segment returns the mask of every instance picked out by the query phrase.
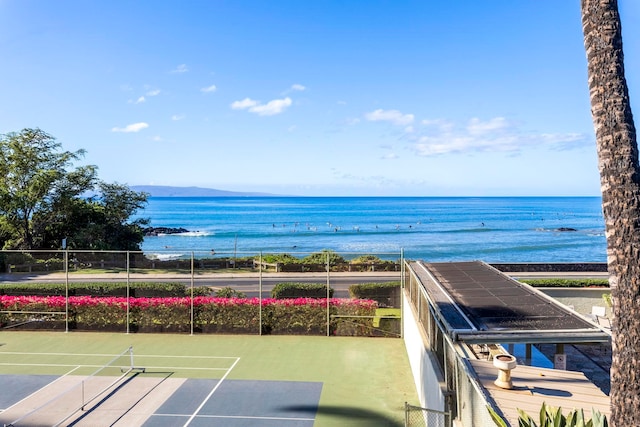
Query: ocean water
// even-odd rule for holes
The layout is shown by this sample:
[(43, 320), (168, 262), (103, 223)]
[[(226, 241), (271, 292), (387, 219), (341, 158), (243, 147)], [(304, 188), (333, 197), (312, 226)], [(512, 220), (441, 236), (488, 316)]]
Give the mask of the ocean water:
[[(217, 254), (232, 253), (290, 253), (296, 257), (326, 249), (346, 254), (375, 254), (384, 259), (398, 259), (401, 251), (407, 259), (420, 259), (433, 262), (446, 261), (481, 260), (488, 262), (606, 262), (606, 246), (600, 197), (399, 197), (255, 197), (190, 197), (186, 198), (150, 197), (147, 208), (137, 216), (150, 218), (151, 226), (180, 227), (187, 229), (189, 233), (145, 237), (142, 248), (146, 254), (162, 258), (178, 257), (186, 251), (213, 251)], [(576, 231), (557, 231), (562, 228), (570, 228)]]

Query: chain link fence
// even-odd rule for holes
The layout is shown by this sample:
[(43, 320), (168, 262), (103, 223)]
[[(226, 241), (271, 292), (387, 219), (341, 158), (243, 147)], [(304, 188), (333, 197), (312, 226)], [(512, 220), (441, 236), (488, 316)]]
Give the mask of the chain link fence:
[(411, 405), (405, 402), (405, 427), (452, 427), (451, 413), (434, 410)]
[[(215, 333), (401, 337), (401, 253), (372, 255), (327, 253), (313, 254), (298, 254), (289, 258), (296, 272), (284, 272), (283, 264), (267, 266), (262, 253), (252, 253), (172, 250), (165, 253), (148, 254), (130, 251), (0, 251), (0, 328), (15, 330), (68, 330), (126, 332)], [(283, 296), (275, 291), (280, 284), (301, 285), (297, 295)], [(304, 293), (306, 285), (313, 285), (313, 295)]]

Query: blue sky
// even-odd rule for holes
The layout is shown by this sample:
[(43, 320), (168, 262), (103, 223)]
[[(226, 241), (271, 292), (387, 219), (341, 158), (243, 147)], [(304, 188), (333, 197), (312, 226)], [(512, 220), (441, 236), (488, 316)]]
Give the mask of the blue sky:
[[(586, 65), (578, 0), (336, 1), (244, 1), (92, 1), (0, 0), (0, 100), (0, 134), (36, 126), (56, 137), (66, 150), (87, 149), (83, 163), (96, 164), (102, 180), (135, 185), (197, 186), (235, 191), (262, 191), (280, 194), (319, 196), (424, 196), (599, 195), (599, 180), (586, 77)], [(620, 0), (627, 76), (634, 113), (639, 114), (640, 87), (640, 1)]]

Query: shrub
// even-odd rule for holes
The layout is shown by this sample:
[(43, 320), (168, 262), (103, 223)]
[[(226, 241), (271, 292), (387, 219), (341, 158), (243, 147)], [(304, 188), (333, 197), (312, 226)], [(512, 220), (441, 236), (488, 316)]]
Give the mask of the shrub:
[[(268, 263), (294, 264), (300, 263), (300, 259), (289, 254), (262, 254), (262, 261)], [(257, 257), (255, 261), (259, 261), (259, 257)]]
[[(327, 286), (324, 284), (287, 282), (283, 282), (275, 285), (271, 292), (271, 297), (276, 299), (297, 298), (327, 298)], [(329, 292), (329, 297), (333, 297), (334, 289), (330, 287)]]
[[(327, 299), (303, 298), (281, 300), (275, 299), (262, 299), (262, 311), (259, 299), (202, 297), (191, 298), (137, 298), (80, 296), (68, 298), (70, 329), (112, 331), (125, 331), (127, 324), (127, 306), (131, 331), (148, 332), (189, 332), (191, 327), (191, 309), (193, 305), (193, 331), (212, 333), (259, 333), (260, 310), (263, 314), (262, 332), (277, 334), (302, 334), (325, 335), (327, 331)], [(329, 299), (330, 333), (337, 335), (371, 335), (373, 330), (373, 317), (377, 308), (377, 302), (368, 300)], [(0, 296), (0, 310), (13, 313), (2, 313), (0, 323), (14, 325), (23, 320), (33, 318), (32, 311), (64, 314), (67, 298), (58, 296)], [(64, 319), (49, 317), (37, 324), (39, 328), (64, 324)], [(25, 324), (24, 329), (34, 329), (34, 323)]]
[(240, 291), (238, 291), (231, 287), (225, 287), (220, 289), (219, 289), (215, 292), (215, 296), (217, 297), (224, 298), (246, 298), (246, 294)]
[(285, 300), (271, 299), (265, 300), (263, 310), (265, 322), (265, 328), (263, 328), (263, 332), (271, 334), (290, 334), (313, 335), (321, 335), (326, 334), (327, 324), (327, 306), (326, 299), (324, 300), (313, 298), (298, 298)]
[(400, 299), (400, 281), (392, 281), (390, 282), (356, 284), (349, 286), (349, 293), (352, 298), (365, 299), (376, 300), (381, 307), (398, 307)]
[(609, 283), (607, 279), (586, 278), (580, 279), (545, 278), (547, 279), (533, 279), (519, 280), (522, 282), (534, 287), (609, 287)]
[(207, 333), (246, 333), (259, 334), (259, 323), (260, 307), (258, 298), (247, 299), (243, 298), (226, 298), (200, 297), (194, 299), (195, 316), (194, 314), (195, 327), (202, 332)]
[(377, 302), (370, 300), (359, 300), (342, 299), (333, 301), (331, 313), (333, 315), (332, 322), (331, 332), (333, 335), (346, 336), (370, 336), (374, 334), (373, 323), (378, 306)]
[[(135, 282), (129, 284), (129, 297), (182, 297), (191, 295), (191, 289), (178, 282), (173, 283), (143, 282)], [(35, 295), (58, 296), (65, 296), (67, 290), (64, 283), (4, 283), (0, 288), (0, 295)], [(68, 284), (68, 291), (70, 296), (127, 296), (127, 283), (96, 282), (88, 283), (77, 283), (73, 282)], [(193, 287), (194, 295), (201, 296), (205, 296), (210, 294), (210, 289), (205, 287)]]

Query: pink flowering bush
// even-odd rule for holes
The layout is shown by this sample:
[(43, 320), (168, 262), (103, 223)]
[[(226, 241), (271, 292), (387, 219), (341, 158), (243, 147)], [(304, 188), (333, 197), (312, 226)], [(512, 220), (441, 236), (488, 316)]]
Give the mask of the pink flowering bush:
[[(310, 298), (282, 299), (262, 299), (262, 307), (258, 298), (238, 298), (196, 297), (192, 300), (184, 297), (137, 298), (76, 296), (68, 298), (70, 329), (126, 331), (127, 313), (128, 309), (130, 330), (142, 332), (190, 332), (193, 306), (193, 331), (208, 333), (260, 333), (260, 318), (262, 314), (262, 333), (273, 334), (302, 334), (325, 335), (327, 326), (327, 300)], [(333, 298), (329, 300), (330, 333), (337, 335), (371, 335), (372, 319), (378, 304), (370, 300), (354, 300)], [(65, 313), (66, 304), (65, 297), (21, 296), (0, 296), (0, 320), (0, 325), (14, 324), (32, 319), (34, 315), (28, 312)], [(64, 323), (64, 314), (56, 319)], [(351, 319), (339, 316), (356, 316)], [(46, 315), (40, 319), (52, 318)]]
[(196, 297), (194, 300), (194, 321), (196, 328), (205, 333), (235, 333), (260, 334), (260, 307), (258, 298), (232, 298), (210, 297)]

